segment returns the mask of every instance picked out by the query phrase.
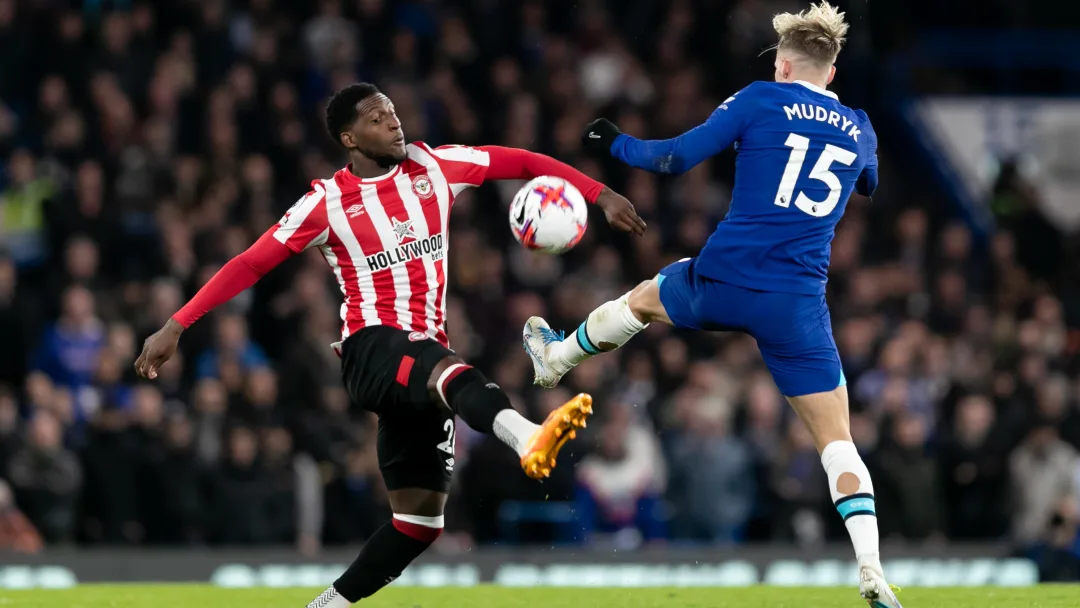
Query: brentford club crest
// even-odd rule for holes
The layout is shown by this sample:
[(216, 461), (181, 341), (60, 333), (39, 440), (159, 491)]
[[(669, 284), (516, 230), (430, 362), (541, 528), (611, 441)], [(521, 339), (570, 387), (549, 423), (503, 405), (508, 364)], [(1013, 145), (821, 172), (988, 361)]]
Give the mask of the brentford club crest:
[(414, 331), (407, 336), (410, 341), (417, 342), (428, 339), (429, 337), (428, 335), (422, 332)]
[(412, 186), (415, 194), (420, 198), (429, 198), (434, 193), (432, 184), (428, 176), (424, 175), (419, 175), (412, 180)]

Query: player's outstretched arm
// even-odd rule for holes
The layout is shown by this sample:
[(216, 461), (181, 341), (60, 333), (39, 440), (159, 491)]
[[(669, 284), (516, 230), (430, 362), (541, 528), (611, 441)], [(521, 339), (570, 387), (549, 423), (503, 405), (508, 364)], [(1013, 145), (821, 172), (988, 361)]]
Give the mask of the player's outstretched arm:
[(321, 181), (312, 182), (312, 190), (294, 204), (279, 222), (265, 233), (248, 249), (225, 264), (190, 301), (167, 322), (164, 327), (146, 340), (141, 354), (134, 364), (139, 376), (154, 379), (158, 369), (175, 354), (180, 334), (190, 325), (214, 308), (224, 303), (255, 284), (260, 278), (294, 254), (311, 247), (324, 245), (329, 235), (329, 226), (325, 203), (325, 189)]
[(736, 140), (741, 130), (741, 117), (734, 113), (728, 113), (726, 103), (713, 113), (705, 123), (672, 139), (660, 140), (641, 140), (622, 133), (615, 125), (603, 117), (587, 125), (581, 141), (587, 149), (604, 154), (608, 154), (629, 165), (656, 173), (679, 175), (689, 170), (704, 160), (717, 154)]
[(573, 167), (548, 156), (520, 149), (495, 146), (484, 146), (477, 149), (488, 153), (489, 163), (485, 179), (497, 180), (506, 179), (531, 179), (535, 177), (547, 175), (563, 178), (575, 186), (589, 203), (594, 203), (602, 209), (610, 225), (618, 230), (639, 235), (644, 233), (646, 225), (629, 201), (601, 183), (587, 176)]
[(264, 275), (290, 257), (295, 252), (274, 237), (276, 227), (266, 233), (248, 249), (228, 262), (198, 291), (196, 295), (158, 330), (145, 341), (142, 352), (135, 363), (136, 372), (143, 378), (156, 379), (158, 369), (175, 354), (181, 333), (194, 322), (213, 309), (223, 304), (253, 285)]

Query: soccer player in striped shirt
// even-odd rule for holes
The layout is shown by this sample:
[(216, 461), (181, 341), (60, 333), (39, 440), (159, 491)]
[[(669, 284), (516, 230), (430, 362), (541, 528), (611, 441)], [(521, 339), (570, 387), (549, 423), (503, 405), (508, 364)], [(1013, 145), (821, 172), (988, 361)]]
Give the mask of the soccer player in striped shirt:
[(336, 93), (326, 108), (328, 132), (348, 150), (350, 164), (329, 178), (312, 181), (312, 189), (246, 251), (227, 263), (163, 328), (148, 338), (135, 365), (139, 375), (152, 379), (175, 352), (181, 332), (205, 314), (253, 285), (259, 278), (292, 255), (316, 248), (331, 268), (344, 294), (342, 340), (333, 346), (341, 356), (343, 381), (354, 404), (379, 415), (378, 456), (394, 516), (367, 541), (353, 565), (328, 589), (309, 604), (309, 608), (341, 608), (369, 596), (393, 580), (442, 533), (443, 512), (454, 464), (455, 413), (474, 429), (493, 434), (517, 452), (526, 474), (536, 479), (548, 477), (560, 450), (591, 413), (591, 396), (580, 394), (551, 414), (540, 426), (516, 413), (504, 391), (450, 351), (446, 331), (447, 224), (457, 194), (490, 180), (525, 179), (548, 174), (566, 179), (603, 210), (612, 227), (640, 235), (646, 227), (628, 200), (565, 164), (525, 150), (500, 147), (429, 146), (421, 142), (407, 143), (392, 102), (372, 84), (355, 84)]

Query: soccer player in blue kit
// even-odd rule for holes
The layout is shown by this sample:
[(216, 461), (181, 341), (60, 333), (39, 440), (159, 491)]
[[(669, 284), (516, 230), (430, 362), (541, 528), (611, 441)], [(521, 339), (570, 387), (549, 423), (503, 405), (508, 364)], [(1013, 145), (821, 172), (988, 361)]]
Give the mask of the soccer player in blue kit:
[(777, 33), (774, 82), (754, 82), (723, 102), (705, 123), (671, 140), (642, 141), (622, 133), (604, 118), (589, 124), (583, 137), (584, 146), (610, 154), (629, 165), (657, 173), (680, 174), (734, 144), (737, 150), (736, 174), (730, 210), (698, 256), (672, 264), (625, 295), (594, 310), (570, 338), (564, 339), (537, 316), (528, 320), (523, 333), (525, 346), (534, 361), (535, 383), (550, 388), (582, 360), (618, 348), (653, 321), (696, 330), (742, 331), (753, 335), (777, 385), (813, 436), (829, 481), (831, 496), (851, 536), (858, 562), (860, 593), (873, 608), (901, 607), (881, 568), (873, 483), (850, 435), (847, 389), (825, 299), (831, 240), (852, 191), (870, 197), (877, 184), (876, 137), (865, 112), (846, 107), (826, 88), (835, 75), (834, 63), (849, 29), (841, 13), (824, 1), (800, 13), (777, 15), (772, 22)]

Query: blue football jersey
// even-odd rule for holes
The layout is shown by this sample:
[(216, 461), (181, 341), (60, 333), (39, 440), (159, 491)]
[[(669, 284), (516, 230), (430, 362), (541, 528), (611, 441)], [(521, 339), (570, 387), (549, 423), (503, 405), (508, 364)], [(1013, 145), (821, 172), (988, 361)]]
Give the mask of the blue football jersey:
[(655, 172), (679, 174), (734, 144), (737, 151), (735, 181), (730, 209), (698, 257), (697, 272), (701, 275), (748, 289), (785, 293), (816, 294), (824, 293), (834, 230), (853, 191), (870, 197), (877, 185), (876, 136), (865, 112), (842, 105), (834, 93), (801, 81), (793, 83), (755, 82), (724, 101), (702, 125), (673, 139), (647, 142), (622, 134), (611, 146), (612, 155), (630, 165)]

